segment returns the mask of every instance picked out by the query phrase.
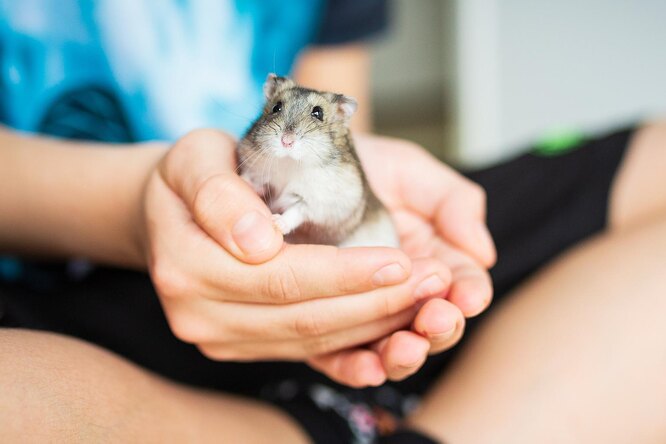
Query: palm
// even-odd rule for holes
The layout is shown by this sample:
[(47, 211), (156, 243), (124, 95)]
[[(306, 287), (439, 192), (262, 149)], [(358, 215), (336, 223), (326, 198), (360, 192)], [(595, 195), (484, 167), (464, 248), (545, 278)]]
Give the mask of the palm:
[[(442, 319), (460, 319), (464, 316), (475, 316), (488, 305), (493, 290), (487, 269), (494, 261), (494, 247), (484, 223), (485, 208), (484, 195), (480, 188), (439, 162), (421, 149), (406, 142), (364, 135), (354, 139), (371, 187), (390, 212), (396, 225), (402, 248), (413, 259), (432, 258), (446, 265), (451, 273), (451, 283), (445, 300), (431, 300), (420, 308), (412, 326), (414, 332), (397, 332), (370, 345), (369, 349), (344, 350), (327, 356), (308, 360), (310, 365), (331, 375), (330, 368), (373, 368), (368, 362), (375, 362), (383, 367), (391, 378), (404, 378), (418, 369), (413, 364), (423, 349), (423, 335), (429, 338), (429, 353), (438, 352), (452, 346), (462, 335), (462, 326), (451, 336), (442, 336)], [(430, 334), (440, 335), (440, 340)]]
[(368, 136), (363, 136), (356, 141), (371, 186), (378, 196), (391, 212), (400, 237), (402, 249), (412, 258), (433, 257), (445, 263), (451, 269), (452, 281), (448, 299), (455, 304), (468, 316), (477, 314), (490, 300), (492, 289), (489, 277), (485, 267), (491, 265), (494, 260), (493, 246), (478, 245), (485, 239), (476, 232), (484, 217), (484, 203), (481, 198), (475, 206), (474, 195), (478, 190), (465, 179), (436, 160), (419, 148), (401, 141)]

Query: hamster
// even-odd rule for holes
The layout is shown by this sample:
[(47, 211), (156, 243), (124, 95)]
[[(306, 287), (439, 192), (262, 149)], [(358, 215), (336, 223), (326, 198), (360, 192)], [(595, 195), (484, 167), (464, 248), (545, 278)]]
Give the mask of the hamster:
[(263, 197), (273, 214), (274, 223), (285, 236), (286, 241), (292, 243), (325, 244), (343, 247), (362, 246), (399, 246), (398, 235), (388, 212), (370, 188), (353, 144), (348, 124), (357, 107), (356, 101), (344, 95), (317, 91), (300, 87), (290, 79), (270, 74), (264, 85), (266, 103), (262, 113), (239, 143), (237, 149), (240, 175)]

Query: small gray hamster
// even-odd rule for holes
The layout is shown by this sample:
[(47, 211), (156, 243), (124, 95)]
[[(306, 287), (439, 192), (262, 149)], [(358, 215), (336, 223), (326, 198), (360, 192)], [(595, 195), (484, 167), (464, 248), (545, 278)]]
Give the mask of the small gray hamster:
[(262, 113), (238, 144), (239, 173), (265, 200), (273, 213), (274, 221), (289, 243), (329, 244), (343, 247), (358, 246), (399, 246), (398, 237), (389, 213), (371, 190), (354, 147), (348, 126), (349, 121), (357, 106), (356, 101), (344, 95), (317, 91), (298, 86), (290, 79), (270, 74), (264, 85), (266, 103)]

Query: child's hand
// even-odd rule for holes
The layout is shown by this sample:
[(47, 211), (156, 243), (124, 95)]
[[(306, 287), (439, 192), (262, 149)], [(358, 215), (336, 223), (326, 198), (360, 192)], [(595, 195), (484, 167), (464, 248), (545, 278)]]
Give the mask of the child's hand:
[[(428, 258), (448, 267), (452, 274), (451, 286), (446, 292), (430, 300), (421, 307), (409, 330), (401, 330), (369, 346), (376, 353), (374, 357), (390, 379), (400, 380), (418, 371), (429, 354), (438, 353), (455, 345), (463, 335), (465, 317), (473, 316), (484, 310), (491, 301), (492, 285), (487, 269), (495, 262), (495, 248), (485, 223), (485, 194), (482, 189), (431, 156), (421, 148), (406, 141), (363, 135), (356, 138), (357, 149), (372, 188), (392, 214), (401, 239), (401, 248), (412, 258)], [(359, 359), (359, 349), (311, 359), (310, 364), (318, 368), (325, 366), (354, 367)]]
[[(452, 283), (444, 298), (435, 298), (427, 302), (419, 311), (412, 325), (412, 331), (400, 331), (370, 346), (378, 352), (383, 366), (391, 379), (401, 379), (415, 372), (420, 368), (428, 353), (436, 353), (452, 347), (462, 337), (465, 317), (475, 316), (487, 307), (492, 298), (492, 284), (487, 268), (493, 265), (496, 259), (495, 248), (485, 223), (485, 191), (437, 160), (420, 147), (405, 141), (364, 135), (356, 138), (357, 149), (372, 188), (392, 214), (401, 239), (401, 248), (412, 258), (428, 258), (448, 267), (452, 274)], [(326, 360), (340, 360), (339, 355), (316, 360), (314, 364), (331, 363)], [(431, 343), (424, 350), (423, 338)], [(405, 362), (412, 362), (411, 366), (404, 366)]]
[(172, 331), (180, 339), (194, 344), (209, 358), (223, 360), (304, 360), (331, 353), (350, 358), (339, 365), (339, 360), (318, 363), (317, 367), (331, 377), (349, 385), (358, 386), (381, 384), (387, 376), (375, 351), (364, 349), (350, 353), (346, 350), (377, 340), (409, 325), (415, 317), (417, 300), (446, 293), (450, 280), (449, 267), (432, 258), (410, 260), (401, 250), (385, 248), (340, 249), (328, 246), (282, 244), (282, 236), (272, 223), (270, 211), (256, 194), (236, 173), (235, 142), (220, 132), (201, 130), (184, 137), (168, 152), (148, 181), (144, 195), (145, 222), (144, 251), (148, 258), (150, 272)]

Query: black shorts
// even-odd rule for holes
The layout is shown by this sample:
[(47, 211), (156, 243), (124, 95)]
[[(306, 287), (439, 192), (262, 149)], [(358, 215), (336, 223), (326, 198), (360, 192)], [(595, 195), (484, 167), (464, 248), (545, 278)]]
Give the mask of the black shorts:
[[(396, 415), (404, 414), (445, 368), (460, 348), (465, 346), (465, 338), (454, 350), (432, 357), (417, 374), (400, 383), (389, 383), (377, 389), (351, 390), (338, 386), (303, 364), (279, 362), (251, 363), (226, 363), (214, 362), (203, 357), (194, 346), (179, 341), (171, 334), (149, 278), (142, 273), (106, 268), (95, 269), (83, 279), (68, 279), (53, 271), (58, 265), (42, 265), (44, 274), (33, 282), (0, 284), (0, 325), (52, 331), (83, 338), (115, 352), (159, 374), (180, 382), (269, 400), (285, 407), (319, 441), (344, 442), (351, 435), (340, 435), (339, 425), (328, 422), (326, 415), (317, 416), (314, 410), (337, 412), (346, 411), (355, 418), (349, 425), (354, 436), (365, 433), (363, 421), (367, 421), (356, 407), (364, 406), (372, 408), (377, 405)], [(584, 142), (566, 152), (547, 156), (532, 153), (482, 171), (471, 173), (469, 177), (483, 186), (488, 193), (488, 223), (497, 245), (500, 260), (492, 271), (496, 303), (522, 281), (569, 247), (604, 229), (607, 222), (609, 192), (634, 130), (624, 130), (602, 138)], [(466, 339), (483, 319), (483, 314), (469, 322)], [(51, 276), (45, 284), (43, 276)]]

